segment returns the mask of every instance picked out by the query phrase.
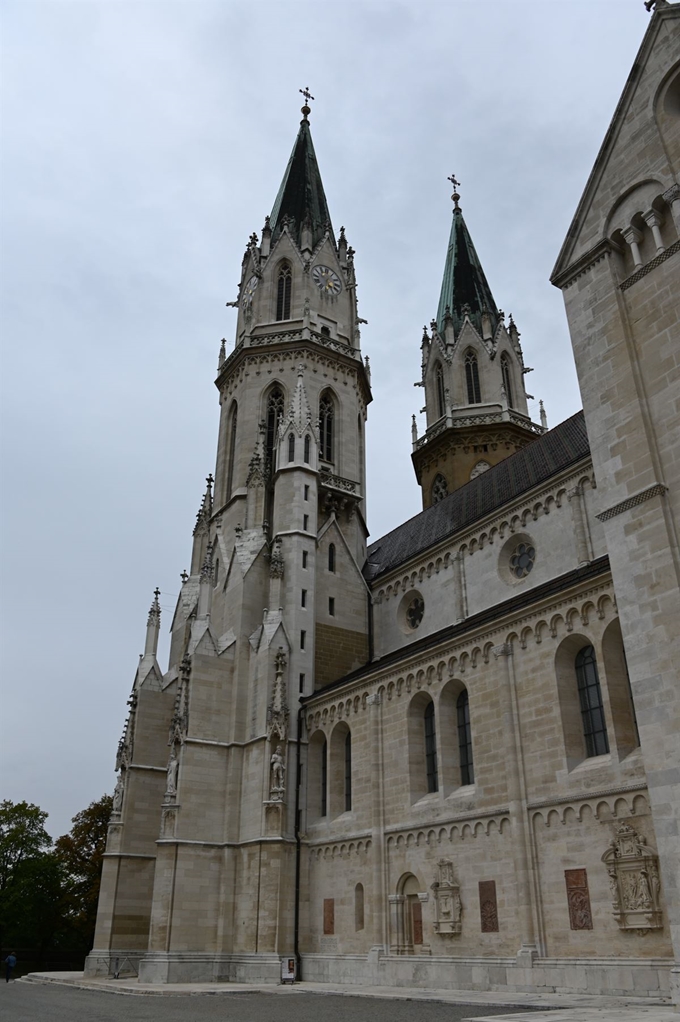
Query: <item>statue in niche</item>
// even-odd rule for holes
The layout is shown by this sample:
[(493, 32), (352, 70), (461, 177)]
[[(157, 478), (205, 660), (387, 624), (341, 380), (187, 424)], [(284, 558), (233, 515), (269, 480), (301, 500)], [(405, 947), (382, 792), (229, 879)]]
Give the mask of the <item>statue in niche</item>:
[(166, 795), (174, 797), (177, 793), (177, 789), (179, 762), (176, 744), (173, 744), (169, 761), (167, 767), (167, 776)]
[(441, 935), (461, 933), (462, 927), (462, 904), (460, 894), (460, 886), (455, 877), (452, 861), (441, 859), (438, 864), (438, 879), (430, 886), (434, 894), (435, 912), (434, 930)]
[(624, 930), (636, 930), (643, 933), (663, 926), (659, 896), (660, 886), (657, 855), (647, 844), (646, 838), (638, 833), (630, 824), (624, 822), (617, 829), (616, 836), (602, 857), (608, 874), (613, 914), (620, 928)]
[(285, 765), (282, 750), (282, 746), (279, 744), (272, 755), (270, 762), (271, 770), (271, 777), (270, 796), (273, 801), (281, 801), (285, 790)]
[(120, 773), (117, 780), (113, 795), (112, 806), (112, 814), (120, 814), (122, 810), (123, 799), (125, 787), (125, 772), (121, 769)]

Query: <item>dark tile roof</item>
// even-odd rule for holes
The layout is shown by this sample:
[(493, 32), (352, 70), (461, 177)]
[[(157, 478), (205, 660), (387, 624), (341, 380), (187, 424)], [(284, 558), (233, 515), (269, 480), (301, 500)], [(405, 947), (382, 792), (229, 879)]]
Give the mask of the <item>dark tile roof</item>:
[(285, 216), (293, 221), (292, 234), (300, 245), (302, 224), (308, 217), (312, 230), (312, 242), (314, 246), (323, 238), (327, 223), (330, 226), (330, 215), (312, 140), (308, 121), (303, 119), (277, 196), (270, 217), (273, 242), (280, 235)]
[(588, 455), (589, 447), (583, 412), (580, 411), (514, 454), (368, 546), (364, 575), (370, 581), (467, 526)]
[(466, 313), (480, 334), (482, 333), (482, 311), (487, 310), (492, 320), (492, 330), (496, 329), (499, 319), (499, 312), (460, 208), (456, 207), (453, 212), (453, 217), (437, 315), (438, 331), (443, 332), (447, 308), (452, 318), (456, 336), (463, 325)]

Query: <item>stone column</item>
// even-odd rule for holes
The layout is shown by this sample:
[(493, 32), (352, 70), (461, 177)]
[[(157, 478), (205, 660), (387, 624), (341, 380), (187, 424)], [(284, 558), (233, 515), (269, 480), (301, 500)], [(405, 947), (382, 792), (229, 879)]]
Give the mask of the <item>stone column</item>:
[(502, 673), (503, 723), (506, 745), (506, 755), (505, 762), (514, 865), (518, 905), (518, 919), (520, 934), (520, 947), (517, 954), (517, 963), (522, 967), (530, 967), (538, 953), (535, 936), (533, 902), (532, 876), (527, 829), (526, 799), (519, 733), (511, 642), (493, 648), (494, 659), (500, 660)]
[(663, 198), (670, 208), (673, 219), (678, 232), (680, 235), (680, 186), (676, 183), (663, 194)]
[(372, 957), (376, 958), (388, 949), (386, 898), (387, 892), (387, 871), (385, 857), (384, 826), (384, 793), (381, 697), (376, 693), (368, 697), (371, 751), (372, 803), (372, 834), (371, 838), (373, 871), (372, 883), (373, 889), (371, 911), (373, 946), (371, 950)]
[(665, 247), (664, 246), (660, 231), (660, 227), (663, 221), (659, 213), (655, 209), (651, 209), (643, 214), (643, 218), (652, 231), (657, 254), (663, 253)]
[(405, 895), (389, 895), (391, 932), (390, 951), (393, 954), (402, 954), (404, 951), (405, 940), (404, 929), (404, 913)]
[(623, 237), (630, 247), (635, 269), (639, 268), (642, 264), (642, 260), (639, 248), (639, 243), (642, 238), (641, 232), (632, 225), (622, 231)]
[(592, 558), (592, 553), (583, 504), (582, 487), (578, 485), (568, 492), (568, 498), (571, 505), (573, 522), (577, 548), (577, 558), (580, 567), (591, 562)]

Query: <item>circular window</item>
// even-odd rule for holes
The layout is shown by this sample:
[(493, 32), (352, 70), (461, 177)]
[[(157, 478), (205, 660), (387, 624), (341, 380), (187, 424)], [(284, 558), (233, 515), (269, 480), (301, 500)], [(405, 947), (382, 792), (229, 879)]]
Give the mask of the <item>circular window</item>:
[(520, 543), (516, 548), (510, 559), (510, 566), (512, 574), (519, 579), (526, 577), (533, 568), (535, 557), (535, 548), (525, 543)]
[(402, 631), (407, 634), (416, 630), (420, 625), (424, 616), (424, 600), (421, 593), (416, 590), (409, 590), (403, 597), (399, 605), (397, 615), (399, 625)]
[(517, 584), (525, 580), (535, 567), (536, 559), (536, 546), (532, 537), (524, 532), (509, 537), (500, 552), (498, 566), (500, 576), (506, 583)]

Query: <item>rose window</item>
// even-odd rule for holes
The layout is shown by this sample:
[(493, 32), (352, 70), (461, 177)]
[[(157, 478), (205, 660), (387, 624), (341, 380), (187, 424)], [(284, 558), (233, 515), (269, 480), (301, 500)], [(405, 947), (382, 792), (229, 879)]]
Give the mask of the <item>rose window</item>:
[(421, 622), (424, 614), (424, 600), (420, 597), (415, 597), (409, 604), (406, 611), (406, 618), (409, 625), (412, 629), (416, 629)]
[(525, 543), (519, 544), (510, 558), (510, 570), (514, 577), (521, 579), (527, 576), (533, 568), (535, 559), (535, 548)]
[(432, 502), (433, 504), (438, 502), (445, 498), (448, 494), (448, 488), (446, 479), (439, 473), (435, 478), (432, 490)]

